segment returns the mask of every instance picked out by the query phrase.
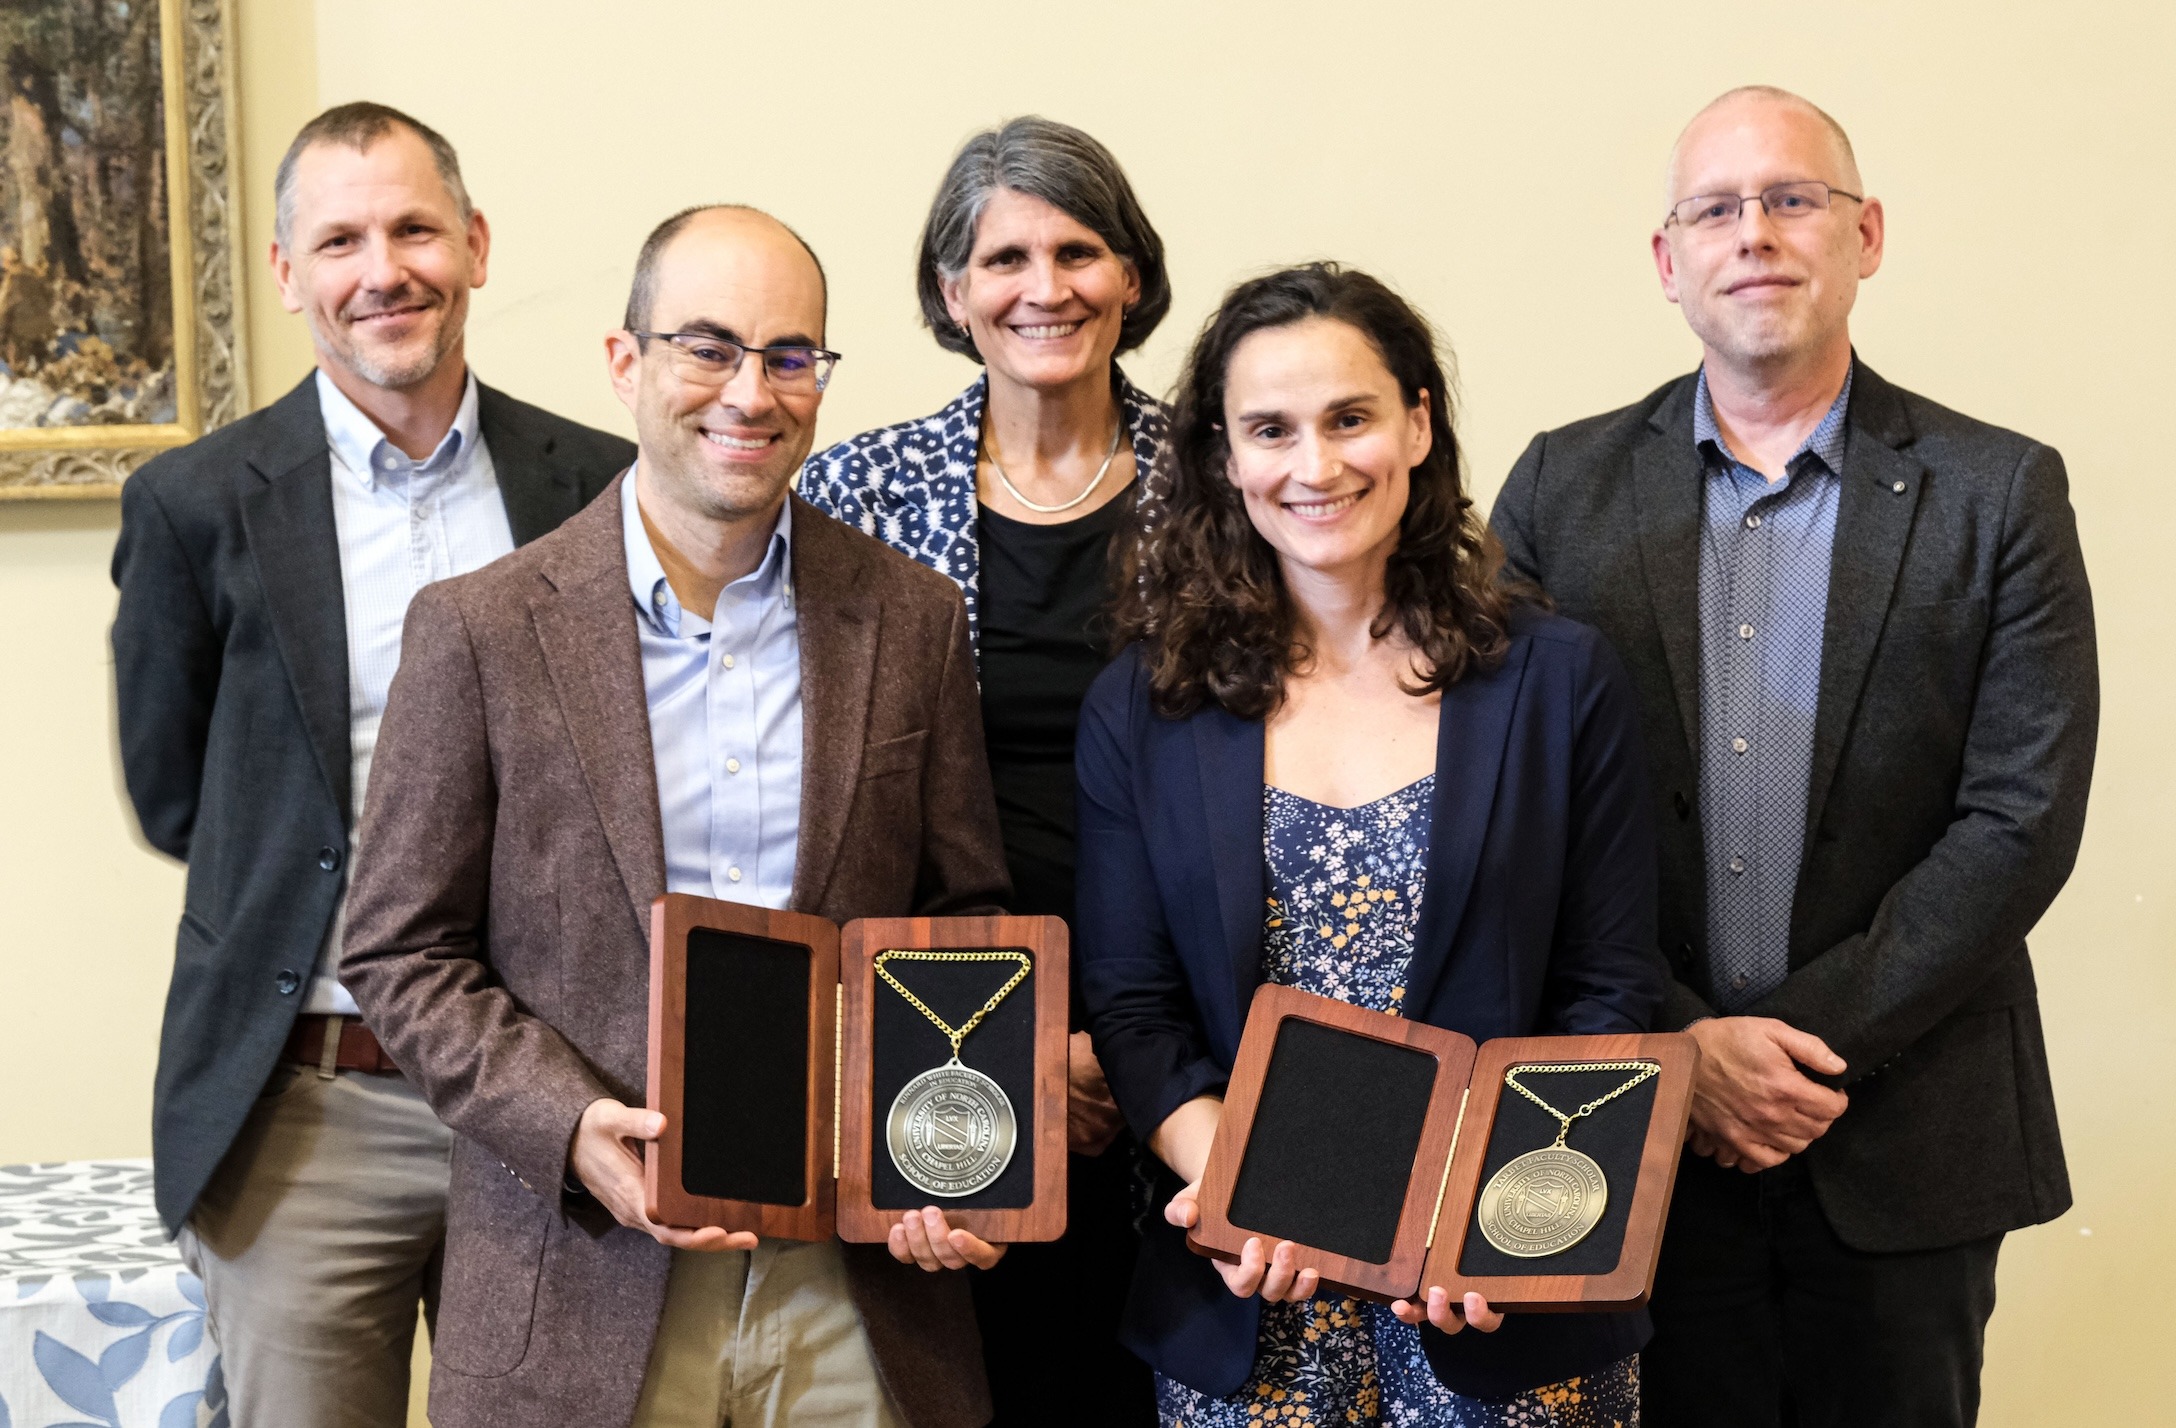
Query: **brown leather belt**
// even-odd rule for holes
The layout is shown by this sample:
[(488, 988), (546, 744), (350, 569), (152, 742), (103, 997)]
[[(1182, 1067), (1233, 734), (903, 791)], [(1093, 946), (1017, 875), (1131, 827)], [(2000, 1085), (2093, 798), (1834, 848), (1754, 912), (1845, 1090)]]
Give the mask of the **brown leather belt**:
[[(371, 1031), (359, 1019), (319, 1014), (307, 1014), (298, 1017), (285, 1047), (284, 1059), (315, 1067), (329, 1075), (333, 1070), (350, 1070), (379, 1073), (400, 1071)], [(327, 1057), (327, 1030), (334, 1023), (340, 1024), (331, 1057)]]

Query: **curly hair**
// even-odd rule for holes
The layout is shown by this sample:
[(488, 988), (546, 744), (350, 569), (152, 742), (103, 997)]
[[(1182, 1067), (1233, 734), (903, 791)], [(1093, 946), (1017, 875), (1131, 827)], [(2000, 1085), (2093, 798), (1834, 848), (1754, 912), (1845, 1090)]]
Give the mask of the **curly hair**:
[(1464, 490), (1453, 421), (1451, 384), (1428, 321), (1377, 278), (1330, 263), (1311, 263), (1248, 280), (1230, 291), (1195, 343), (1182, 376), (1171, 431), (1171, 474), (1162, 517), (1152, 533), (1128, 549), (1120, 570), (1113, 618), (1116, 648), (1138, 642), (1149, 674), (1153, 707), (1164, 717), (1186, 717), (1211, 700), (1241, 719), (1263, 719), (1281, 705), (1286, 677), (1305, 671), (1311, 659), (1274, 550), (1255, 528), (1228, 473), (1231, 455), (1224, 419), (1228, 367), (1240, 341), (1255, 332), (1320, 317), (1348, 324), (1367, 337), (1396, 381), (1408, 410), (1429, 395), (1432, 447), (1410, 474), (1410, 496), (1385, 573), (1385, 601), (1370, 630), (1378, 640), (1398, 631), (1414, 646), (1427, 673), (1412, 694), (1439, 692), (1471, 671), (1493, 669), (1507, 652), (1511, 606), (1526, 593), (1499, 582), (1504, 553)]

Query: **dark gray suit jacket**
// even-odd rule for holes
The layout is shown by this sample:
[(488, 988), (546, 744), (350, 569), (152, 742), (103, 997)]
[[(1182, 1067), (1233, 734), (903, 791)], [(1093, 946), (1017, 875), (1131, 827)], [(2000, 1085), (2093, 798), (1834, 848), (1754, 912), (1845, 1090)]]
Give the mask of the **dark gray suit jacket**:
[[(121, 757), (127, 787), (147, 841), (190, 866), (155, 1083), (153, 1139), (158, 1211), (170, 1231), (185, 1221), (278, 1061), (342, 891), (351, 809), (348, 657), (340, 559), (332, 506), (330, 457), (313, 375), (275, 404), (150, 462), (126, 482), (112, 576), (121, 593), (113, 633)], [(632, 444), (480, 387), (479, 421), (518, 545), (546, 533), (583, 506), (633, 460)]]
[[(1818, 1034), (1848, 1062), (1849, 1109), (1806, 1154), (1823, 1209), (1846, 1244), (1869, 1252), (1935, 1248), (2051, 1219), (2071, 1203), (2025, 937), (2068, 877), (2082, 836), (2100, 703), (2091, 602), (2061, 460), (2053, 450), (1903, 391), (1856, 364), (1824, 639), (1805, 849), (1791, 920), (1790, 976), (1750, 1011)], [(1674, 976), (1662, 1020), (1673, 1029), (1709, 1014), (1699, 768), (1698, 585), (1703, 476), (1691, 433), (1695, 376), (1684, 376), (1626, 408), (1537, 436), (1513, 469), (1491, 516), (1514, 571), (1543, 585), (1564, 614), (1600, 628), (1626, 660), (1641, 698), (1659, 835), (1661, 941)]]

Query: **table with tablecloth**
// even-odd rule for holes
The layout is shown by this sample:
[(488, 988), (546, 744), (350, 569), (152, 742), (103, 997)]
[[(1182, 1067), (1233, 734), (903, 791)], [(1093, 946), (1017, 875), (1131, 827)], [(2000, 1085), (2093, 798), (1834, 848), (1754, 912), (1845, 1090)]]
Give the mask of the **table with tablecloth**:
[(0, 1166), (0, 1428), (228, 1428), (218, 1353), (207, 1333), (202, 1284), (187, 1269), (156, 1218), (150, 1160), (103, 1160)]

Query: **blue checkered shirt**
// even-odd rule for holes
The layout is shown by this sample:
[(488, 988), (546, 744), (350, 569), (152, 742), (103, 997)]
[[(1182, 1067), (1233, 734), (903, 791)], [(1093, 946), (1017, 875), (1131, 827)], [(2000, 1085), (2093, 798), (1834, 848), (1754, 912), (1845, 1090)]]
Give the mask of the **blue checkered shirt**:
[(1694, 395), (1694, 441), (1702, 459), (1704, 520), (1700, 545), (1700, 789), (1707, 898), (1707, 951), (1713, 1001), (1723, 1012), (1741, 1011), (1781, 984), (1788, 974), (1791, 913), (1803, 850), (1829, 581), (1844, 451), (1850, 380), (1774, 484), (1732, 455), (1718, 430), (1703, 370)]

